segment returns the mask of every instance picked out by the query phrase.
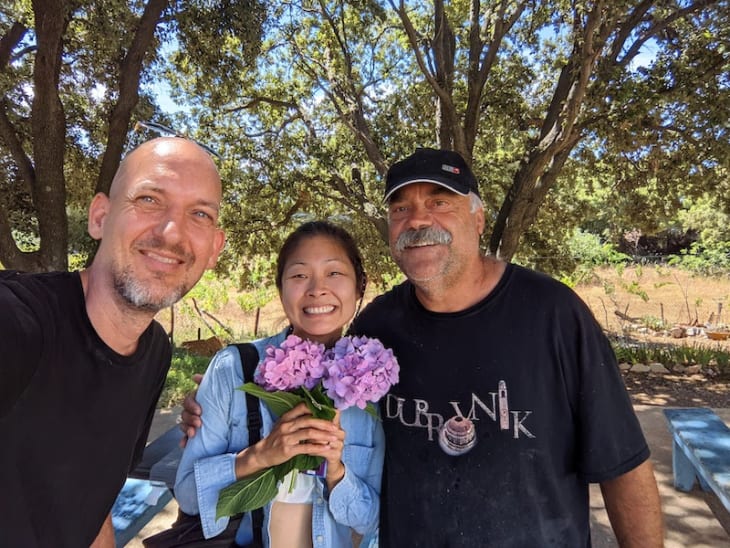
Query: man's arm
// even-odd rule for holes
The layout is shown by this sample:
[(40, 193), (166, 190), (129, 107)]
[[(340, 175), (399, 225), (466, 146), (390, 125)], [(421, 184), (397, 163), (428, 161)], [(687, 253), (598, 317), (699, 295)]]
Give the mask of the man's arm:
[(621, 548), (651, 548), (664, 546), (664, 526), (660, 498), (651, 463), (648, 459), (632, 470), (616, 478), (600, 483), (602, 493), (606, 508), (614, 533)]
[(111, 512), (107, 517), (99, 532), (99, 533), (94, 541), (89, 548), (115, 548), (115, 539), (111, 516)]
[[(184, 448), (186, 446), (188, 439), (194, 437), (197, 431), (202, 425), (202, 409), (196, 399), (197, 393), (197, 389), (187, 395), (183, 402), (183, 409), (179, 421), (180, 428), (184, 434), (180, 441), (180, 446)], [(203, 374), (194, 374), (192, 380), (198, 385), (202, 382)]]

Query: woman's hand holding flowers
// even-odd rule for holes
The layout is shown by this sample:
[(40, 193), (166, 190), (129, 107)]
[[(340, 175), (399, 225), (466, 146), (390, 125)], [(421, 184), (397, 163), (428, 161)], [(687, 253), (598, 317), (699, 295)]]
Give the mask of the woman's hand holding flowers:
[(236, 459), (236, 478), (240, 479), (264, 469), (286, 462), (295, 456), (305, 454), (323, 457), (336, 466), (335, 462), (340, 460), (345, 436), (345, 432), (339, 427), (339, 419), (337, 422), (314, 418), (305, 403), (300, 403), (280, 417), (269, 434), (254, 445), (239, 452)]
[(291, 335), (278, 347), (267, 347), (263, 358), (254, 375), (254, 382), (246, 382), (240, 389), (265, 401), (272, 412), (280, 417), (271, 433), (255, 445), (238, 453), (236, 461), (236, 482), (220, 491), (217, 507), (217, 517), (232, 515), (263, 506), (277, 495), (277, 483), (291, 472), (316, 470), (321, 474), (321, 463), (326, 460), (324, 479), (330, 491), (345, 475), (345, 466), (342, 460), (345, 435), (339, 424), (339, 411), (356, 406), (378, 416), (373, 404), (378, 401), (398, 379), (399, 366), (391, 350), (387, 349), (376, 339), (346, 336), (338, 340), (330, 350), (322, 344)]

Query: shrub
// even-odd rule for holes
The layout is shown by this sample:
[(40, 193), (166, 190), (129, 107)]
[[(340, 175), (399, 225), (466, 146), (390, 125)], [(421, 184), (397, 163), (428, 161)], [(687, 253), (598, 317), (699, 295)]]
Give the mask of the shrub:
[(676, 266), (702, 275), (715, 276), (724, 275), (730, 272), (730, 242), (714, 242), (710, 244), (698, 242), (696, 242), (691, 245), (689, 250), (684, 250), (678, 255), (672, 255), (667, 264)]
[(207, 368), (210, 358), (191, 354), (180, 348), (175, 348), (173, 351), (172, 361), (162, 393), (158, 402), (158, 407), (163, 408), (180, 404), (186, 395), (197, 387), (195, 383), (192, 379), (193, 373), (204, 373)]
[(642, 363), (646, 364), (657, 362), (669, 366), (680, 365), (687, 366), (697, 364), (703, 367), (714, 366), (723, 377), (730, 377), (730, 353), (719, 348), (713, 348), (705, 344), (696, 343), (691, 346), (681, 345), (676, 346), (652, 343), (634, 344), (627, 344), (620, 340), (613, 340), (612, 345), (619, 363), (637, 364)]

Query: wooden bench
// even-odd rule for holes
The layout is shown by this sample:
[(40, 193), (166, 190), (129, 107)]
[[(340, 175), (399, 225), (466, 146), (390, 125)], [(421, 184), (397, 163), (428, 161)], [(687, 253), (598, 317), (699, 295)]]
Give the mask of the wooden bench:
[(146, 446), (140, 463), (128, 477), (112, 508), (112, 518), (117, 546), (124, 546), (135, 537), (140, 530), (158, 513), (164, 508), (171, 499), (177, 467), (182, 453), (179, 443), (182, 433), (178, 427), (174, 426)]
[(692, 490), (697, 480), (704, 491), (713, 492), (728, 512), (730, 512), (730, 428), (709, 408), (687, 408), (685, 409), (664, 409), (673, 439), (673, 461), (674, 484), (676, 489), (687, 492)]
[(147, 479), (156, 484), (165, 486), (171, 490), (174, 485), (176, 472), (182, 452), (179, 444), (183, 434), (177, 425), (172, 427), (151, 442), (145, 447), (141, 461), (129, 476), (138, 479)]

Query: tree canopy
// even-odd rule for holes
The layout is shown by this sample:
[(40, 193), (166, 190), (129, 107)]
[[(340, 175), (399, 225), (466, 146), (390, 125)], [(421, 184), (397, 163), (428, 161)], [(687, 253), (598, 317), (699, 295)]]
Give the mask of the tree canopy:
[[(676, 213), (729, 185), (730, 11), (726, 0), (500, 1), (294, 0), (269, 2), (260, 44), (245, 33), (221, 34), (217, 29), (246, 18), (246, 9), (235, 2), (178, 14), (173, 30), (194, 39), (159, 33), (154, 39), (164, 41), (171, 58), (165, 63), (152, 52), (141, 70), (143, 85), (154, 77), (165, 78), (175, 98), (188, 107), (169, 118), (155, 112), (152, 100), (139, 102), (146, 117), (195, 129), (195, 135), (223, 155), (229, 264), (253, 264), (253, 257), (275, 253), (284, 237), (302, 217), (334, 217), (345, 223), (364, 247), (369, 269), (377, 277), (394, 271), (387, 259), (382, 179), (390, 163), (425, 145), (457, 149), (475, 169), (489, 217), (483, 249), (506, 259), (517, 259), (551, 271), (565, 267), (560, 247), (577, 226), (616, 239), (633, 227), (645, 233), (683, 223)], [(88, 46), (89, 64), (59, 63), (61, 102), (71, 129), (62, 166), (80, 182), (97, 171), (80, 166), (95, 166), (107, 140), (121, 131), (110, 126), (112, 107), (122, 95), (107, 96), (106, 115), (95, 118), (94, 131), (74, 128), (89, 125), (90, 95), (78, 93), (74, 80), (102, 82), (107, 90), (121, 89), (108, 49), (119, 54), (140, 26), (142, 9), (129, 9), (109, 35), (120, 42), (86, 40), (88, 33), (70, 31), (80, 10), (67, 7), (68, 24), (56, 33)], [(46, 140), (55, 138), (41, 127), (31, 132), (35, 112), (30, 107), (40, 90), (23, 36), (11, 37), (22, 12), (2, 23), (5, 34), (0, 60), (5, 101), (14, 106), (14, 127), (23, 127), (27, 149), (41, 133)], [(12, 176), (3, 183), (23, 180), (23, 169), (36, 167), (43, 140), (33, 156), (15, 154), (3, 130), (2, 164)], [(33, 193), (17, 194), (9, 211), (37, 204)], [(0, 218), (0, 260), (7, 264), (9, 237)], [(85, 196), (69, 183), (68, 205)], [(67, 95), (77, 97), (78, 109), (70, 117)], [(19, 60), (9, 63), (5, 50)]]
[(452, 1), (318, 1), (272, 2), (258, 64), (238, 76), (231, 94), (174, 70), (168, 74), (179, 94), (195, 105), (188, 115), (204, 124), (206, 136), (219, 143), (229, 161), (230, 200), (229, 235), (238, 255), (248, 256), (262, 249), (274, 250), (296, 217), (334, 215), (346, 220), (379, 264), (387, 253), (382, 243), (386, 228), (381, 200), (382, 179), (389, 164), (422, 145), (457, 149), (475, 169), (491, 219), (484, 249), (509, 260), (516, 255), (550, 269), (561, 267), (548, 261), (575, 226), (599, 228), (607, 236), (617, 237), (625, 226), (654, 231), (676, 216), (676, 208), (709, 188), (727, 184), (730, 41), (727, 2), (709, 0), (672, 2)]

